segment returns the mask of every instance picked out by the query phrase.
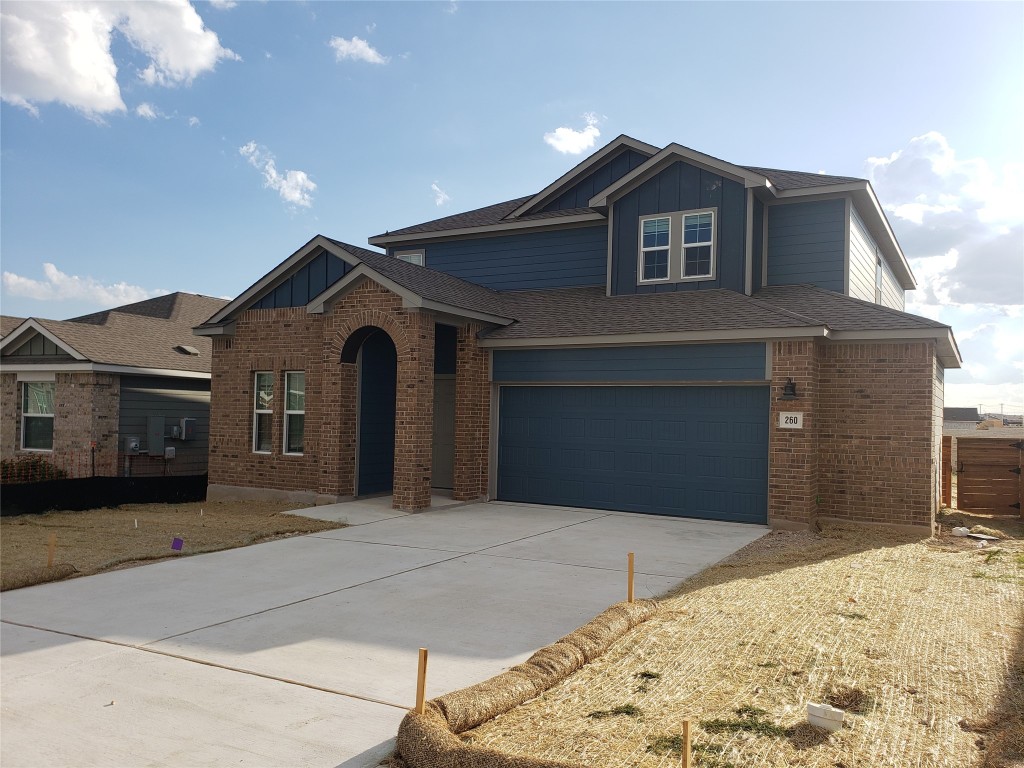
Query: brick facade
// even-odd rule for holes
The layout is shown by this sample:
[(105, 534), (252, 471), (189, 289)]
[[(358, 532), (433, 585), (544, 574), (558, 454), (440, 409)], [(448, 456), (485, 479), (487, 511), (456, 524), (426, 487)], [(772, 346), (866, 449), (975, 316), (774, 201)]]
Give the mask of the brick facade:
[(53, 447), (51, 452), (21, 450), (21, 419), (22, 397), (16, 373), (1, 374), (0, 391), (3, 401), (0, 428), (0, 455), (4, 460), (24, 455), (43, 456), (73, 477), (117, 475), (120, 397), (120, 377), (116, 374), (88, 372), (55, 373)]
[[(857, 522), (931, 528), (937, 503), (936, 489), (938, 440), (935, 423), (941, 424), (941, 369), (936, 360), (934, 343), (832, 343), (805, 341), (774, 342), (772, 346), (772, 395), (770, 432), (769, 523), (781, 527), (812, 525), (817, 517)], [(803, 430), (780, 429), (778, 413), (782, 411), (803, 412)], [(779, 401), (785, 381), (791, 376), (800, 396), (794, 401)]]
[[(360, 330), (369, 327), (383, 329), (394, 343), (397, 355), (395, 464), (393, 506), (406, 511), (430, 507), (433, 433), (434, 342), (436, 316), (432, 312), (403, 306), (403, 299), (372, 280), (365, 280), (329, 306), (323, 315), (308, 314), (304, 308), (248, 310), (239, 316), (233, 337), (215, 338), (212, 382), (210, 468), (211, 493), (218, 496), (232, 495), (239, 489), (268, 489), (324, 501), (352, 497), (356, 492), (357, 412), (357, 367), (354, 355), (360, 341)], [(487, 356), (475, 343), (476, 325), (458, 327), (456, 397), (474, 405), (456, 414), (455, 498), (476, 498), (486, 493), (486, 469), (473, 464), (473, 457), (486, 452), (488, 411)], [(304, 453), (299, 457), (283, 454), (284, 409), (282, 401), (285, 371), (304, 371), (306, 376)], [(255, 372), (272, 371), (275, 386), (271, 453), (256, 454), (252, 442)]]

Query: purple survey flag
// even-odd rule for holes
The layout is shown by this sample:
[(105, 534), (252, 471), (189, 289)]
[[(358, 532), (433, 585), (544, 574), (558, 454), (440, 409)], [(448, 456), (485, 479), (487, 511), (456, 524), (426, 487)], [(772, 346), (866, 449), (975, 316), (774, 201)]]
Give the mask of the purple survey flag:
[(175, 537), (172, 542), (171, 549), (178, 551), (182, 550), (183, 544), (183, 539)]

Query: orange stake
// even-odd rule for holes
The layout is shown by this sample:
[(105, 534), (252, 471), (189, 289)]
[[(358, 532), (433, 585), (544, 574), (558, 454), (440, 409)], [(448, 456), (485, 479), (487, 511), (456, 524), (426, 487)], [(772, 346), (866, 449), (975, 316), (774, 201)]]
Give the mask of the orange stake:
[(627, 595), (627, 601), (630, 603), (634, 602), (634, 553), (630, 552), (628, 555), (628, 572)]
[(48, 548), (47, 567), (53, 567), (55, 559), (56, 545), (56, 532), (51, 532), (49, 535)]
[(419, 714), (425, 714), (425, 690), (427, 666), (428, 652), (427, 648), (419, 648), (419, 655), (416, 701), (415, 711)]
[(690, 720), (687, 719), (683, 721), (682, 736), (682, 768), (690, 768), (691, 762), (691, 747)]

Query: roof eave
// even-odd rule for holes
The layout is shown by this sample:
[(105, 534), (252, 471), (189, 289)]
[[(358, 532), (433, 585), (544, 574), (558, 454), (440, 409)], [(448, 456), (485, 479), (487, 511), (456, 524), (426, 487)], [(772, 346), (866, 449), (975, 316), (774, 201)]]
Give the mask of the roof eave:
[(831, 338), (836, 341), (910, 341), (935, 340), (937, 348), (937, 356), (944, 368), (961, 368), (963, 360), (951, 328), (944, 326), (940, 327), (913, 329), (872, 330), (854, 330), (832, 331)]
[(553, 226), (605, 221), (606, 217), (602, 213), (595, 212), (568, 216), (554, 216), (550, 218), (529, 220), (518, 220), (488, 225), (406, 234), (387, 234), (371, 237), (366, 241), (371, 245), (386, 247), (398, 244), (405, 244), (467, 236), (545, 228)]
[(803, 338), (824, 338), (829, 336), (829, 331), (824, 325), (784, 328), (758, 328), (616, 334), (606, 334), (517, 338), (499, 338), (479, 337), (478, 343), (481, 347), (492, 348), (586, 347), (597, 346), (625, 346), (730, 341), (758, 341), (782, 338), (790, 339)]

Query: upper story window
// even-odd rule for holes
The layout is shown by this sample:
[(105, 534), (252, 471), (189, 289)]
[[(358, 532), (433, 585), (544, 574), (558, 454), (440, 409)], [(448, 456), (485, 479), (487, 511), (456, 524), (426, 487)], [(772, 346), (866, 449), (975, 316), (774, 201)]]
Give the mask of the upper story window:
[(284, 452), (288, 454), (302, 454), (304, 450), (304, 422), (305, 410), (304, 406), (305, 390), (305, 383), (304, 372), (285, 372), (286, 401), (285, 406), (284, 441)]
[(715, 267), (715, 209), (677, 212), (640, 218), (640, 255), (638, 267), (639, 282), (679, 282), (714, 278)]
[(259, 453), (271, 453), (272, 441), (273, 374), (269, 372), (255, 372), (253, 439), (253, 451)]
[(421, 266), (425, 266), (425, 255), (423, 250), (417, 250), (415, 251), (402, 251), (395, 254), (398, 259), (403, 261)]
[(22, 417), (22, 435), (21, 448), (28, 450), (53, 451), (55, 382), (23, 382)]

